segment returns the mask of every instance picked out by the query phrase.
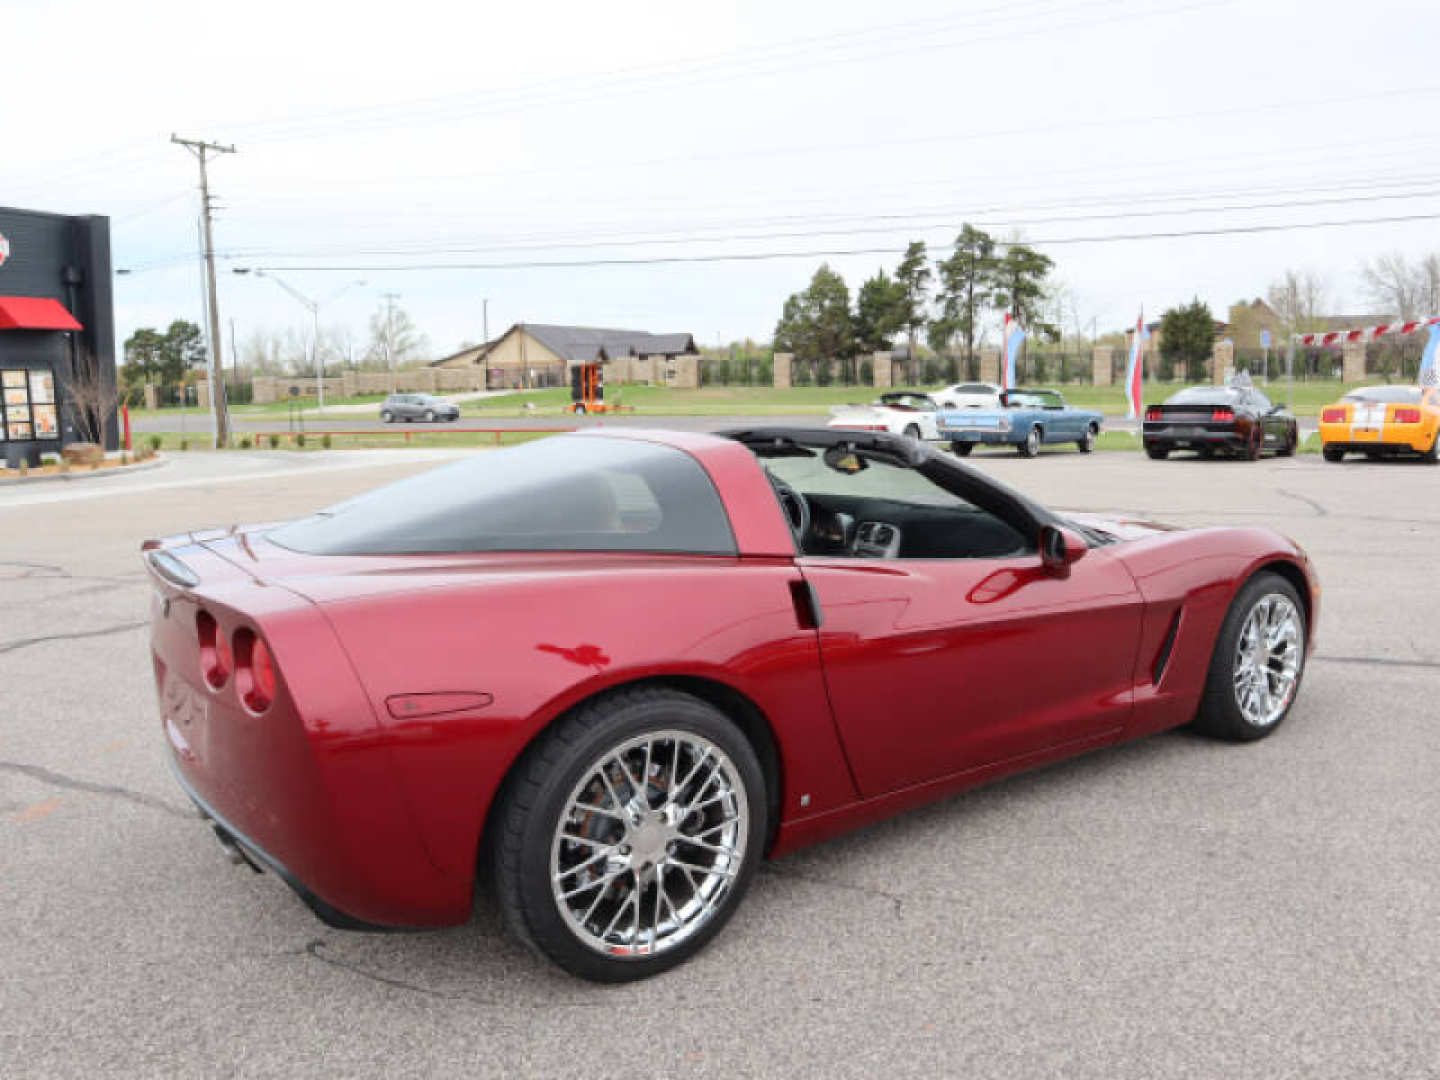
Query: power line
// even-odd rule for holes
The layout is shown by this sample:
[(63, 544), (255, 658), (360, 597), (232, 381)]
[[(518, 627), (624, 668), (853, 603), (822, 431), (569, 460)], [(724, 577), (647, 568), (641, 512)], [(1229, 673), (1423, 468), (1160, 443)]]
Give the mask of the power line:
[[(541, 260), (486, 263), (395, 263), (383, 265), (298, 265), (283, 268), (295, 272), (361, 272), (537, 269), (765, 261), (782, 259), (902, 254), (905, 247), (881, 247), (772, 252), (731, 253), (690, 256), (668, 256), (577, 260)], [(1109, 234), (1089, 236), (1027, 239), (1024, 244), (1033, 247), (1276, 232), (1420, 221), (1440, 220), (1440, 212), (1432, 213), (1312, 222), (1225, 227), (1221, 228)], [(936, 251), (952, 250), (954, 245), (936, 245)]]

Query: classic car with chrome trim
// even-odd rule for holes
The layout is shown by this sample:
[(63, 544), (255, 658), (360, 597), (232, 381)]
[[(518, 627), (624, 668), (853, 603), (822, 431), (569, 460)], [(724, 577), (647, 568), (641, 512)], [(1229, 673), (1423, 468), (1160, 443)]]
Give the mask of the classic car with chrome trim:
[(1247, 385), (1185, 387), (1169, 397), (1164, 404), (1146, 407), (1142, 428), (1142, 444), (1149, 458), (1160, 460), (1179, 449), (1193, 450), (1206, 459), (1218, 453), (1256, 461), (1266, 449), (1281, 457), (1294, 455), (1299, 444), (1297, 418), (1282, 406), (1274, 404), (1259, 390)]
[(992, 408), (943, 409), (939, 415), (939, 437), (950, 441), (951, 451), (960, 456), (968, 456), (977, 445), (1013, 446), (1023, 457), (1035, 457), (1044, 445), (1074, 443), (1082, 453), (1093, 451), (1103, 423), (1103, 415), (1097, 411), (1071, 407), (1057, 390), (1016, 388), (1001, 392), (999, 406)]
[(933, 441), (939, 438), (936, 419), (937, 407), (933, 398), (925, 394), (909, 391), (884, 393), (871, 405), (841, 405), (831, 407), (827, 427), (871, 431), (885, 431), (921, 440)]
[(287, 523), (230, 527), (145, 542), (153, 598), (150, 645), (163, 736), (179, 780), (231, 858), (276, 874), (328, 924), (350, 928), (424, 928), (466, 923), (477, 883), (491, 891), (509, 929), (543, 956), (584, 978), (617, 982), (659, 973), (701, 949), (735, 912), (761, 861), (1024, 769), (1185, 724), (1220, 739), (1251, 741), (1270, 735), (1292, 710), (1314, 636), (1321, 594), (1308, 557), (1295, 543), (1263, 527), (1177, 529), (1121, 518), (1056, 513), (924, 443), (891, 433), (773, 427), (709, 434), (603, 429), (475, 455)]
[(1319, 426), (1323, 457), (1327, 462), (1341, 462), (1348, 452), (1362, 454), (1369, 458), (1416, 456), (1429, 463), (1440, 461), (1440, 388), (1414, 386), (1377, 386), (1357, 389), (1346, 394), (1338, 401), (1322, 408)]

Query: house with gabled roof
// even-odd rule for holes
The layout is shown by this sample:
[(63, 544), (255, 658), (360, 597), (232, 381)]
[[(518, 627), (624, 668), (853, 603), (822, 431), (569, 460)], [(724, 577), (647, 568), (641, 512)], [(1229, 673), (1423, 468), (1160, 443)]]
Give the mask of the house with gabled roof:
[(603, 365), (606, 384), (641, 383), (674, 387), (696, 387), (699, 383), (699, 351), (690, 333), (667, 333), (549, 324), (517, 323), (491, 342), (462, 350), (435, 362), (435, 366), (452, 368), (483, 364), (486, 368), (486, 386), (493, 389), (569, 385), (572, 367), (599, 362)]

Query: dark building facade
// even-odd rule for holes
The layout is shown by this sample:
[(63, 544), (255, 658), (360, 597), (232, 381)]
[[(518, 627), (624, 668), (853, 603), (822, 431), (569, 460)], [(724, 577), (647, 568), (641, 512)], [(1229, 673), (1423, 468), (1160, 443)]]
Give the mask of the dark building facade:
[(117, 449), (115, 353), (109, 219), (100, 215), (71, 216), (0, 207), (0, 452), (11, 467), (23, 460), (36, 463), (42, 453), (57, 453), (64, 444), (92, 439), (99, 432), (107, 450)]

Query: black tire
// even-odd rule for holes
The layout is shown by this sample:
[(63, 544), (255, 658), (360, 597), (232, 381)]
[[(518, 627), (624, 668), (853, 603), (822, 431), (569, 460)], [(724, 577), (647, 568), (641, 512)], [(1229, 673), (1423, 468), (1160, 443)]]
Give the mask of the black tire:
[(394, 419), (393, 414), (388, 410), (382, 410), (380, 414), (380, 418), (383, 423), (392, 423)]
[(428, 423), (434, 423), (436, 419), (436, 413), (432, 410), (427, 410), (424, 414), (424, 420)]
[(1212, 460), (1215, 455), (1214, 447), (1207, 445), (1202, 445), (1196, 449), (1197, 454), (1201, 459), (1208, 460)]
[[(718, 708), (691, 696), (665, 687), (622, 690), (581, 706), (560, 720), (535, 743), (516, 766), (499, 801), (489, 847), (489, 866), (498, 902), (509, 930), (534, 950), (576, 976), (599, 982), (625, 982), (660, 974), (696, 953), (723, 927), (738, 906), (753, 877), (766, 842), (771, 811), (762, 770), (753, 748), (738, 728)], [(749, 819), (742, 865), (720, 904), (690, 937), (661, 952), (629, 957), (609, 956), (586, 944), (567, 923), (552, 892), (550, 855), (556, 829), (574, 787), (602, 754), (639, 735), (667, 730), (687, 732), (709, 740), (728, 757), (744, 790)]]
[[(1305, 608), (1295, 587), (1288, 579), (1276, 573), (1266, 571), (1254, 575), (1238, 592), (1222, 625), (1211, 660), (1205, 689), (1193, 727), (1202, 734), (1227, 741), (1246, 742), (1263, 738), (1279, 727), (1293, 706), (1303, 679), (1308, 628), (1305, 621)], [(1299, 659), (1293, 687), (1288, 701), (1277, 718), (1264, 725), (1253, 724), (1240, 707), (1235, 688), (1235, 658), (1240, 636), (1246, 620), (1257, 605), (1271, 596), (1283, 597), (1293, 606), (1299, 621)]]
[(1440, 431), (1437, 431), (1436, 437), (1432, 441), (1430, 448), (1421, 454), (1422, 461), (1432, 464), (1440, 463)]
[(1097, 426), (1090, 423), (1086, 429), (1086, 433), (1077, 443), (1078, 448), (1081, 453), (1092, 453), (1095, 447), (1098, 434)]
[(1322, 457), (1326, 462), (1335, 463), (1342, 462), (1345, 456), (1346, 451), (1341, 447), (1328, 444), (1322, 447)]
[(1033, 426), (1023, 442), (1016, 447), (1021, 457), (1032, 458), (1038, 455), (1042, 442), (1043, 436), (1039, 426)]
[(921, 434), (919, 426), (914, 424), (909, 424), (904, 429), (903, 434), (912, 439), (919, 441), (921, 438)]
[(1276, 451), (1276, 457), (1293, 457), (1296, 452), (1298, 444), (1298, 431), (1288, 431), (1282, 444)]
[(970, 442), (951, 442), (950, 447), (951, 451), (958, 456), (963, 457), (968, 457), (974, 449), (975, 444)]
[(1171, 451), (1171, 447), (1165, 444), (1149, 443), (1145, 445), (1145, 451), (1149, 458), (1153, 460), (1162, 460), (1166, 459)]

